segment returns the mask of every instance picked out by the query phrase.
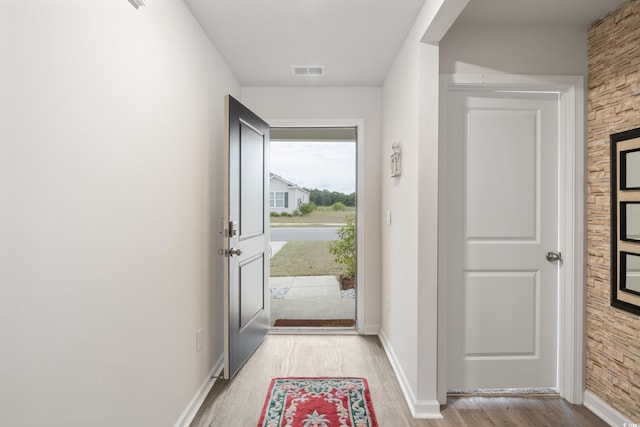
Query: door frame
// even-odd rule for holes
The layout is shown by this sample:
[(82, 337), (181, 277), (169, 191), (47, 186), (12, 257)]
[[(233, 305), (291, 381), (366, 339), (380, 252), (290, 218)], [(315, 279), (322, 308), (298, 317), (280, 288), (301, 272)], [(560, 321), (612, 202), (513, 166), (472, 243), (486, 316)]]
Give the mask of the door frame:
[[(365, 169), (364, 160), (364, 143), (365, 132), (363, 119), (270, 119), (264, 119), (273, 127), (356, 127), (356, 133), (356, 225), (356, 276), (359, 283), (366, 283), (365, 258), (366, 243), (365, 225), (365, 184), (364, 173)], [(372, 331), (367, 326), (365, 315), (366, 287), (358, 287), (356, 295), (356, 331), (361, 334), (377, 334), (378, 330)], [(326, 333), (336, 333), (335, 331), (327, 330)]]
[(585, 143), (585, 92), (583, 76), (539, 76), (496, 74), (473, 75), (465, 74), (447, 74), (440, 76), (439, 161), (440, 169), (439, 185), (438, 292), (438, 399), (441, 404), (446, 404), (447, 382), (446, 374), (447, 312), (447, 296), (446, 291), (447, 275), (445, 261), (448, 255), (446, 209), (442, 197), (447, 192), (447, 182), (442, 178), (447, 159), (446, 113), (449, 91), (465, 89), (535, 91), (557, 92), (559, 96), (558, 137), (559, 150), (558, 154), (559, 250), (563, 255), (563, 262), (559, 271), (558, 362), (558, 393), (572, 404), (582, 404), (584, 396), (584, 363), (585, 301), (584, 289), (585, 265)]

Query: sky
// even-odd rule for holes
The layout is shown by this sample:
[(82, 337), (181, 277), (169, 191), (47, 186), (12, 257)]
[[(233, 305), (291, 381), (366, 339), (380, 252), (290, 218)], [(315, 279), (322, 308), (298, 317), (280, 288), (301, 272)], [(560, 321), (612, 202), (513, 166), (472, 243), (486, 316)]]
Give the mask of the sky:
[(347, 194), (355, 192), (356, 186), (356, 142), (309, 142), (271, 141), (270, 158), (270, 171), (302, 187), (341, 192)]

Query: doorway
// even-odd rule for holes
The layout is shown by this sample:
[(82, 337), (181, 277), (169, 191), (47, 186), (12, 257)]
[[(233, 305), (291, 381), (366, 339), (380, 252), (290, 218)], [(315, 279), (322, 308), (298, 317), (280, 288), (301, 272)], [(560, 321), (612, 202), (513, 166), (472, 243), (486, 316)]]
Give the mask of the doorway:
[(319, 126), (298, 126), (294, 127), (271, 127), (271, 136), (269, 194), (271, 267), (270, 272), (271, 326), (278, 329), (305, 328), (354, 329), (357, 321), (358, 276), (357, 271), (357, 133), (357, 127)]
[[(470, 328), (462, 334), (458, 334), (458, 344), (472, 350), (462, 356), (469, 361), (485, 358), (512, 358), (511, 349), (502, 349), (503, 353), (485, 347), (488, 342), (477, 341), (483, 332), (471, 323), (472, 319), (486, 321), (484, 327), (489, 327), (492, 320), (482, 302), (493, 297), (502, 298), (501, 294), (492, 293), (477, 295), (478, 288), (472, 289), (473, 284), (487, 284), (486, 272), (479, 268), (465, 266), (466, 253), (455, 252), (471, 240), (476, 240), (488, 247), (480, 256), (496, 253), (489, 246), (499, 239), (494, 236), (469, 236), (480, 231), (471, 218), (463, 218), (462, 236), (454, 240), (456, 219), (451, 222), (449, 197), (463, 197), (463, 206), (469, 202), (469, 196), (456, 195), (446, 166), (455, 155), (450, 146), (449, 105), (460, 92), (467, 93), (475, 91), (500, 93), (546, 95), (557, 97), (558, 183), (557, 207), (558, 219), (557, 251), (562, 253), (561, 260), (557, 265), (557, 291), (556, 388), (560, 395), (576, 405), (582, 403), (583, 367), (584, 294), (582, 288), (583, 279), (584, 175), (584, 90), (582, 77), (490, 75), (451, 75), (442, 77), (441, 101), (443, 113), (441, 122), (442, 136), (439, 153), (441, 166), (440, 185), (440, 222), (439, 251), (441, 255), (439, 262), (439, 290), (438, 295), (439, 321), (438, 332), (439, 340), (438, 399), (445, 403), (450, 381), (449, 340), (456, 325), (449, 320), (451, 298), (456, 298), (456, 290), (451, 288), (451, 282), (466, 281), (459, 304), (473, 300), (470, 311), (463, 315), (462, 322)], [(521, 275), (521, 290), (528, 288), (534, 292), (539, 290), (536, 270), (531, 268)], [(512, 274), (512, 267), (496, 267), (493, 271), (500, 280), (493, 282), (495, 288), (504, 277), (503, 273)], [(448, 260), (454, 257), (463, 259), (461, 266), (457, 271), (448, 268)], [(516, 298), (513, 316), (516, 325), (522, 325), (518, 316), (527, 312), (519, 311)], [(469, 114), (458, 125), (464, 132), (469, 132)], [(532, 315), (535, 322), (540, 318), (538, 311), (541, 306), (536, 300)], [(464, 170), (470, 167), (468, 157), (462, 157)], [(541, 176), (540, 161), (536, 160), (536, 173)], [(499, 343), (506, 342), (495, 334), (491, 339)], [(536, 358), (535, 349), (533, 355), (519, 354), (521, 358)], [(535, 258), (545, 257), (545, 252), (556, 252), (547, 248)], [(528, 350), (539, 343), (527, 340)], [(482, 115), (492, 107), (478, 110)], [(465, 176), (459, 179), (468, 183), (469, 177)], [(536, 219), (535, 227), (537, 233), (540, 225)], [(476, 207), (481, 212), (482, 205), (475, 203)], [(502, 170), (487, 171), (494, 174)], [(514, 123), (502, 120), (509, 126)], [(534, 339), (538, 339), (537, 330)]]

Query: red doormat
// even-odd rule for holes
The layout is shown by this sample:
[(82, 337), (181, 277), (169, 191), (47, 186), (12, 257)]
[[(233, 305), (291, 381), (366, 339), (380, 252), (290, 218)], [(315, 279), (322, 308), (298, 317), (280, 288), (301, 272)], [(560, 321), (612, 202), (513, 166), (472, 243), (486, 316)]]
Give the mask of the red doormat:
[(352, 327), (355, 325), (355, 321), (352, 319), (277, 319), (272, 326), (279, 327)]
[(273, 378), (261, 414), (258, 427), (284, 427), (288, 426), (315, 427), (378, 427), (366, 378), (333, 378), (322, 377), (318, 378)]

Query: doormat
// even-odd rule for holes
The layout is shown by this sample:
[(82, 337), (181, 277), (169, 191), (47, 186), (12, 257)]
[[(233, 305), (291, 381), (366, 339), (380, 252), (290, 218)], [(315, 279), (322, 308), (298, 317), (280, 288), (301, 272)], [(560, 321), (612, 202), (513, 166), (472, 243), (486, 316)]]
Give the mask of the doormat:
[(279, 327), (355, 327), (355, 320), (351, 319), (277, 319), (272, 326)]
[(362, 378), (330, 378), (326, 377), (312, 378), (297, 377), (293, 378), (273, 378), (262, 410), (258, 427), (274, 427), (297, 426), (330, 427), (334, 426), (349, 427), (378, 427), (376, 418), (371, 401), (369, 389), (366, 379)]

